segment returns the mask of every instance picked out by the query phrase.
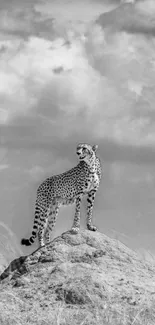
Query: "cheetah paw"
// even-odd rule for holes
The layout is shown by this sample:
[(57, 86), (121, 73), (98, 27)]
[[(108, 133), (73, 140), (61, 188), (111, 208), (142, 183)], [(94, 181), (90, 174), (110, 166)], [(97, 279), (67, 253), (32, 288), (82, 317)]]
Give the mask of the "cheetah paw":
[(87, 224), (87, 229), (91, 231), (97, 231), (97, 227), (92, 225)]
[(79, 233), (79, 228), (75, 227), (72, 227), (71, 231), (74, 235), (75, 234)]

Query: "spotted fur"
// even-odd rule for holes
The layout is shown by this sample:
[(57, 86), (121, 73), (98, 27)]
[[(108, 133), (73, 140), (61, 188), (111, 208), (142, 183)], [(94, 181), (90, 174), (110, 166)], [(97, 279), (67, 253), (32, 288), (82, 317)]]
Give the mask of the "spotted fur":
[(50, 241), (50, 233), (55, 225), (59, 210), (61, 205), (66, 205), (75, 203), (75, 214), (72, 229), (72, 233), (78, 233), (80, 226), (80, 211), (81, 201), (84, 195), (87, 195), (87, 227), (89, 230), (96, 231), (96, 227), (92, 223), (92, 214), (96, 192), (98, 190), (101, 178), (101, 164), (99, 159), (96, 155), (97, 145), (93, 146), (86, 144), (79, 144), (77, 147), (77, 154), (79, 158), (79, 162), (77, 166), (61, 174), (47, 178), (38, 188), (35, 209), (35, 215), (33, 228), (31, 237), (28, 239), (22, 239), (20, 244), (28, 246), (34, 242), (37, 235), (38, 237), (40, 246), (44, 246), (44, 237), (47, 243)]

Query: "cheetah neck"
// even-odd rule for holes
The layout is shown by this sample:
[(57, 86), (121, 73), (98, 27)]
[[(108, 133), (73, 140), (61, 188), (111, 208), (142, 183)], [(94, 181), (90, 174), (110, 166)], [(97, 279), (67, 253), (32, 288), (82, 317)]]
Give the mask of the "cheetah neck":
[(80, 166), (81, 164), (83, 169), (88, 171), (88, 170), (92, 173), (94, 173), (96, 170), (95, 161), (94, 160), (88, 163), (84, 161), (80, 162)]

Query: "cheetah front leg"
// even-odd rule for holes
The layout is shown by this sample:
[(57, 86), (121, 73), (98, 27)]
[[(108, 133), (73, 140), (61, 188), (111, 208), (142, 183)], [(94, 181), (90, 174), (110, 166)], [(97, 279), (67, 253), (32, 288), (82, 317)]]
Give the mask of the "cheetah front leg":
[(88, 230), (95, 231), (97, 230), (97, 227), (92, 224), (92, 215), (94, 204), (95, 197), (97, 190), (98, 189), (94, 189), (92, 190), (88, 193), (87, 202), (87, 226)]
[(75, 234), (77, 234), (79, 232), (80, 226), (80, 210), (82, 197), (80, 196), (79, 195), (76, 199), (76, 203), (75, 214), (73, 224), (71, 231)]

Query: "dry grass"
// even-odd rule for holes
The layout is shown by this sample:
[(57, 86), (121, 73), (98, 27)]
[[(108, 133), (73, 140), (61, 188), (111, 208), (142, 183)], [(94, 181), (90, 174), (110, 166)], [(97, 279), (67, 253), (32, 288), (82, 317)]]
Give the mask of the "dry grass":
[[(96, 249), (96, 242), (99, 238), (92, 234), (89, 238), (85, 251), (83, 246), (79, 245), (74, 246), (71, 240), (76, 241), (76, 237), (69, 237), (69, 245), (65, 242), (60, 241), (61, 247), (56, 244), (55, 249), (56, 262), (48, 262), (48, 256), (46, 261), (36, 265), (30, 272), (19, 277), (13, 282), (7, 280), (0, 284), (0, 325), (80, 325), (155, 325), (155, 300), (151, 300), (147, 290), (141, 296), (139, 301), (137, 297), (136, 304), (133, 304), (122, 299), (125, 293), (125, 298), (128, 298), (128, 294), (132, 295), (132, 277), (126, 276), (126, 281), (119, 283), (120, 286), (115, 287), (115, 292), (121, 285), (120, 297), (121, 301), (112, 300), (115, 294), (111, 292), (111, 286), (107, 281), (107, 274), (105, 271), (105, 265), (109, 264), (110, 267), (108, 273), (111, 275), (110, 282), (115, 272), (121, 271), (120, 278), (124, 275), (124, 270), (128, 271), (130, 265), (135, 265), (135, 277), (140, 279), (140, 267), (144, 266), (138, 264), (138, 260), (129, 261), (126, 255), (123, 260), (123, 254), (127, 254), (119, 241), (117, 246), (116, 242), (110, 241), (110, 246), (105, 247), (107, 238), (100, 242), (102, 250)], [(101, 282), (97, 281), (97, 277), (105, 273), (105, 277)], [(93, 255), (92, 252), (102, 252), (106, 251), (106, 255)], [(59, 254), (63, 249), (63, 254), (64, 262), (58, 258)], [(78, 277), (77, 273), (79, 265), (81, 266), (82, 274)], [(145, 263), (147, 259), (146, 253), (143, 259), (145, 272), (146, 272)], [(149, 265), (155, 266), (153, 256)], [(136, 286), (141, 290), (141, 283), (135, 282)], [(92, 282), (90, 282), (95, 271), (96, 276)], [(71, 293), (70, 300), (66, 299), (67, 295)], [(147, 278), (142, 279), (148, 285)], [(76, 272), (73, 272), (74, 264)], [(130, 283), (129, 287), (127, 283), (128, 279)], [(53, 247), (50, 252), (53, 254)], [(152, 286), (154, 286), (152, 277)], [(115, 286), (115, 280), (112, 285)], [(64, 253), (67, 254), (65, 258)], [(104, 263), (102, 267), (101, 263)]]
[(12, 288), (8, 290), (0, 293), (0, 325), (49, 325), (49, 324), (56, 325), (104, 325), (155, 325), (155, 303), (144, 304), (142, 301), (138, 308), (130, 306), (111, 305), (110, 299), (99, 306), (92, 301), (89, 305), (85, 306), (72, 305), (68, 304), (63, 301), (52, 304), (37, 302), (32, 303), (31, 308), (29, 302), (27, 303), (19, 297), (17, 292)]

